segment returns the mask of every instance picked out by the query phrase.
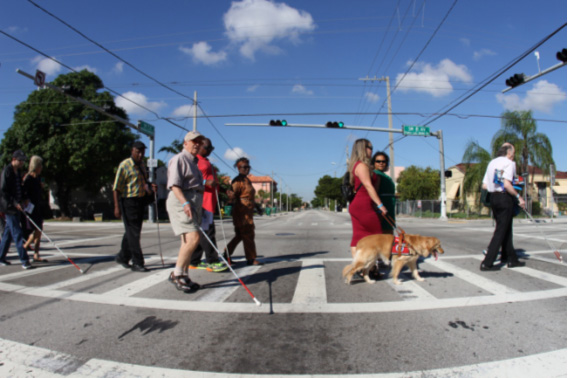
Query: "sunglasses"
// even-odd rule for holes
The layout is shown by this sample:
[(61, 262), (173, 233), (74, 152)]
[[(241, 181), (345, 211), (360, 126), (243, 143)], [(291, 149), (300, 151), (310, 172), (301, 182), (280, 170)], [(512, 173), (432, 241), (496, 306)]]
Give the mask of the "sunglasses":
[(387, 161), (385, 160), (375, 160), (375, 163), (385, 163), (385, 165)]
[(252, 167), (250, 166), (246, 165), (248, 166), (240, 166), (239, 169), (249, 169)]
[(373, 146), (371, 145), (367, 145), (366, 148), (368, 148), (372, 150), (373, 148)]

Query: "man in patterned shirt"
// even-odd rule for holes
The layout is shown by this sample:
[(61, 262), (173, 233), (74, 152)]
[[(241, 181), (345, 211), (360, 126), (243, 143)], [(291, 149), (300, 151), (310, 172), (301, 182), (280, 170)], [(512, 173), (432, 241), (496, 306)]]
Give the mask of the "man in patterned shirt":
[[(153, 198), (154, 192), (157, 188), (154, 183), (150, 189), (147, 180), (148, 178), (146, 168), (143, 161), (146, 147), (140, 140), (133, 143), (131, 153), (131, 157), (121, 162), (117, 171), (113, 188), (114, 206), (114, 215), (120, 219), (122, 215), (125, 231), (122, 241), (121, 249), (116, 257), (115, 261), (124, 267), (136, 272), (145, 272), (149, 271), (144, 264), (144, 258), (140, 244), (140, 237), (144, 215), (145, 206), (149, 203), (148, 198)], [(132, 266), (128, 263), (132, 259)]]

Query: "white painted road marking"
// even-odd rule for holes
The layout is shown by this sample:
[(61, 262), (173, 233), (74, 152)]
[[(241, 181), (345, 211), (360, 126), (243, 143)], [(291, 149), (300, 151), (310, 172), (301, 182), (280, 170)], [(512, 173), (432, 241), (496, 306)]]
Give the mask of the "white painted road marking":
[[(31, 377), (35, 376), (64, 378), (89, 377), (95, 378), (112, 377), (130, 378), (159, 377), (181, 377), (224, 378), (228, 376), (233, 376), (243, 378), (328, 378), (332, 376), (322, 374), (304, 375), (292, 374), (288, 375), (268, 374), (236, 374), (193, 371), (131, 364), (99, 359), (90, 359), (86, 361), (72, 355), (4, 339), (0, 339), (0, 348), (2, 352), (2, 364), (0, 368), (0, 375), (6, 377)], [(566, 377), (567, 349), (558, 350), (511, 359), (477, 364), (429, 370), (406, 372), (396, 372), (380, 374), (334, 374), (333, 377), (347, 378), (351, 377), (362, 378), (381, 377), (390, 378), (410, 378), (433, 377), (443, 378), (464, 377), (489, 378), (496, 377)]]
[(327, 302), (326, 284), (325, 280), (324, 265), (324, 260), (311, 259), (308, 261), (303, 261), (301, 270), (298, 279), (295, 292), (292, 301), (293, 304), (323, 303)]

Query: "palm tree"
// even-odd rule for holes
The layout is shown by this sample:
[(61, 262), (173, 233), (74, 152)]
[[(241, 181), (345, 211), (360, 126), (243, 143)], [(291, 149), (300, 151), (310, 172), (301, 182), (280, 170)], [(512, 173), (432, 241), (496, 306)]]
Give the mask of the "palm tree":
[(462, 160), (465, 165), (465, 174), (462, 189), (462, 201), (465, 207), (467, 204), (467, 198), (468, 194), (474, 194), (480, 192), (483, 178), (488, 165), (491, 160), (491, 155), (488, 151), (481, 147), (477, 141), (470, 140), (466, 147)]
[(174, 139), (170, 146), (165, 146), (161, 148), (160, 148), (158, 152), (167, 152), (175, 155), (176, 154), (180, 153), (183, 149), (183, 140)]
[[(502, 128), (494, 135), (492, 143), (494, 152), (505, 142), (509, 142), (513, 144), (517, 153), (515, 158), (518, 167), (520, 167), (521, 174), (528, 173), (528, 169), (529, 163), (534, 166), (539, 168), (542, 172), (547, 172), (550, 165), (555, 163), (552, 157), (552, 147), (549, 139), (545, 134), (537, 132), (537, 126), (531, 111), (513, 111), (511, 112), (505, 112), (502, 116)], [(534, 178), (534, 171), (531, 177), (531, 183)]]

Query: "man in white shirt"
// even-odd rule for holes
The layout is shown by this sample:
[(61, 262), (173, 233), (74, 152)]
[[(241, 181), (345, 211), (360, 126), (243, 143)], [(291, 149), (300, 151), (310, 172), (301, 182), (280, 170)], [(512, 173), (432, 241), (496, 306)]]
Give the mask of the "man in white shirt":
[(486, 256), (480, 266), (480, 270), (485, 271), (499, 270), (499, 267), (493, 265), (500, 247), (502, 250), (502, 257), (501, 262), (506, 263), (509, 268), (525, 265), (518, 260), (513, 244), (512, 235), (512, 225), (515, 204), (518, 200), (520, 208), (525, 208), (525, 203), (523, 199), (513, 186), (513, 178), (516, 172), (516, 165), (514, 161), (515, 151), (514, 146), (509, 143), (505, 143), (497, 152), (497, 158), (493, 159), (489, 164), (483, 180), (483, 186), (486, 187), (490, 195), (490, 200), (492, 211), (494, 215), (496, 223), (494, 234), (488, 248)]

